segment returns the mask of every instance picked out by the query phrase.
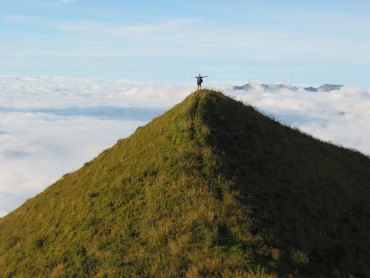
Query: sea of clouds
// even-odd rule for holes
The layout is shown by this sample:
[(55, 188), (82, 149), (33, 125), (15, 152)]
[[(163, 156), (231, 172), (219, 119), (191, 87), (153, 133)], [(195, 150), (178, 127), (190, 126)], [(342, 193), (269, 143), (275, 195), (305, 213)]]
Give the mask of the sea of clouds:
[[(143, 125), (175, 104), (181, 101), (195, 89), (194, 83), (154, 83), (123, 80), (105, 80), (76, 78), (0, 76), (0, 217), (5, 215), (58, 179), (66, 173), (76, 170), (103, 150), (114, 144), (118, 139), (129, 136), (139, 126)], [(358, 150), (366, 154), (370, 154), (370, 89), (344, 86), (340, 91), (311, 93), (303, 90), (293, 91), (286, 89), (266, 92), (257, 86), (251, 91), (233, 90), (233, 85), (240, 85), (236, 83), (213, 83), (209, 86), (218, 89), (238, 100), (254, 106), (264, 113), (270, 115), (288, 125), (294, 126), (318, 138)]]

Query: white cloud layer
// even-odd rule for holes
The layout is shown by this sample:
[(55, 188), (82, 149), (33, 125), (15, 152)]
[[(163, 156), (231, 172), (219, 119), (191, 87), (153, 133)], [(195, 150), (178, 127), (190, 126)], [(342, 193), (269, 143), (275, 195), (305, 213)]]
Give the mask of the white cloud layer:
[[(195, 87), (194, 83), (174, 84), (163, 84), (136, 82), (124, 80), (107, 80), (41, 77), (34, 78), (2, 76), (0, 80), (0, 165), (0, 217), (19, 206), (23, 202), (41, 191), (64, 174), (77, 169), (104, 149), (114, 144), (117, 139), (128, 136), (140, 125), (144, 124), (152, 118), (186, 97)], [(339, 91), (328, 93), (311, 93), (300, 90), (296, 91), (282, 90), (270, 92), (263, 91), (257, 88), (253, 91), (232, 91), (232, 84), (212, 84), (212, 86), (239, 100), (252, 105), (286, 123), (297, 127), (319, 138), (359, 150), (370, 155), (370, 90), (352, 87), (344, 87)]]
[(16, 77), (2, 76), (0, 80), (0, 165), (0, 217), (17, 207), (27, 199), (33, 196), (58, 179), (64, 174), (77, 169), (97, 155), (101, 151), (115, 143), (117, 139), (130, 135), (138, 126), (143, 125), (155, 116), (160, 114), (173, 104), (185, 97), (191, 90), (192, 85), (169, 85), (147, 84), (140, 82), (131, 82), (123, 80), (99, 80), (68, 78), (34, 77)]
[(90, 160), (104, 149), (114, 144), (118, 138), (126, 137), (135, 130), (137, 126), (145, 124), (141, 121), (129, 121), (113, 119), (102, 119), (80, 116), (61, 116), (33, 113), (12, 113), (0, 113), (0, 162), (1, 166), (0, 171), (0, 210), (3, 214), (19, 206), (24, 200), (33, 196), (66, 173), (78, 169), (85, 162)]

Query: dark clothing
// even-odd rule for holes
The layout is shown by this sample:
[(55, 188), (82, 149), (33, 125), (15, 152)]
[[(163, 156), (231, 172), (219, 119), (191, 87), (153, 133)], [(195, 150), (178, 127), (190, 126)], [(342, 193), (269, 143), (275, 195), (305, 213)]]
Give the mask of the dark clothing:
[(202, 76), (200, 73), (198, 76), (194, 76), (197, 80), (198, 90), (202, 89), (201, 88), (201, 84), (203, 83), (203, 78), (208, 77), (206, 76)]

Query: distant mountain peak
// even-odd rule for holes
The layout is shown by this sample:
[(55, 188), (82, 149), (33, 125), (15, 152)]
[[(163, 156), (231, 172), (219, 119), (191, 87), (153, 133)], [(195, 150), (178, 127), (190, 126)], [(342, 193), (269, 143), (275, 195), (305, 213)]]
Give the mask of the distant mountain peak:
[(254, 90), (261, 91), (270, 91), (287, 90), (296, 91), (299, 89), (301, 89), (308, 92), (329, 92), (339, 90), (343, 87), (343, 85), (325, 84), (318, 87), (311, 86), (305, 87), (301, 87), (290, 85), (280, 84), (282, 83), (274, 84), (260, 84), (255, 82), (251, 82), (244, 85), (236, 86), (233, 87), (234, 90), (239, 90), (250, 91)]
[(326, 84), (319, 86), (318, 89), (320, 91), (329, 92), (337, 90), (339, 90), (344, 86), (342, 85)]

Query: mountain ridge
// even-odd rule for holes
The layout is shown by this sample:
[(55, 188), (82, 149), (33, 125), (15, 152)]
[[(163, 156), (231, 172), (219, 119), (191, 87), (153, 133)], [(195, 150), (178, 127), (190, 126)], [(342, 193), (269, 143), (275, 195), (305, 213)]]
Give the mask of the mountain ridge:
[(99, 277), (124, 276), (208, 277), (213, 276), (235, 277), (270, 276), (352, 275), (365, 278), (370, 272), (366, 263), (370, 257), (369, 223), (370, 209), (366, 201), (370, 195), (369, 158), (357, 152), (322, 142), (298, 131), (285, 126), (261, 114), (252, 108), (214, 91), (202, 90), (189, 96), (181, 103), (141, 128), (128, 138), (121, 140), (80, 169), (67, 175), (11, 213), (0, 220), (0, 277), (45, 276), (95, 276)]
[(272, 91), (282, 90), (282, 89), (294, 91), (301, 89), (307, 92), (330, 92), (339, 90), (344, 86), (342, 85), (328, 84), (324, 84), (320, 86), (315, 87), (313, 86), (307, 86), (300, 87), (292, 85), (287, 85), (280, 83), (278, 84), (249, 83), (242, 85), (233, 87), (234, 90), (240, 90), (249, 91), (253, 90)]

